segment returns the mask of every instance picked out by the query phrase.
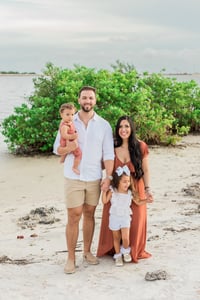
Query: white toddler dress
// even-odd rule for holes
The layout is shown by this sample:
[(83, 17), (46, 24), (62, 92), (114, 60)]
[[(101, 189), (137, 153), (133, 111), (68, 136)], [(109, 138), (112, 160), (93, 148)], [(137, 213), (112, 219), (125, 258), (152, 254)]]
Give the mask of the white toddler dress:
[(129, 189), (127, 194), (117, 192), (116, 190), (111, 187), (110, 187), (112, 194), (111, 201), (110, 199), (111, 205), (109, 212), (109, 228), (112, 230), (119, 230), (122, 228), (129, 228), (131, 219), (132, 211), (130, 207), (130, 206), (132, 202), (132, 193)]

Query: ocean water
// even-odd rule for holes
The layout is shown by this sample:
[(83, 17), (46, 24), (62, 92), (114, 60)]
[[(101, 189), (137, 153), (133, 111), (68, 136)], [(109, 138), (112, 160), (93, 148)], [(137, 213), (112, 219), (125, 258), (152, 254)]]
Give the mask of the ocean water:
[[(14, 107), (20, 106), (23, 103), (27, 103), (28, 98), (34, 90), (33, 78), (37, 77), (37, 75), (0, 75), (0, 123), (5, 118), (12, 114), (14, 111)], [(169, 77), (175, 77), (179, 81), (186, 81), (195, 80), (200, 86), (200, 75), (194, 75), (166, 75)], [(7, 146), (4, 142), (4, 138), (0, 133), (0, 160), (4, 156), (8, 154)]]
[[(33, 78), (37, 76), (23, 75), (0, 75), (0, 122), (1, 124), (2, 120), (10, 115), (14, 112), (14, 107), (20, 106), (23, 102), (27, 103), (28, 98), (34, 90)], [(4, 142), (4, 137), (0, 132), (0, 159), (7, 154), (8, 154), (7, 146)]]

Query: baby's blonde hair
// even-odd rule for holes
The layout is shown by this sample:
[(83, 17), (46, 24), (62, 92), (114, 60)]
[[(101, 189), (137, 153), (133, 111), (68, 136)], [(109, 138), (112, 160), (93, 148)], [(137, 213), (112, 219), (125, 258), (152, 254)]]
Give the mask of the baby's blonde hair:
[(61, 105), (59, 111), (61, 114), (65, 109), (69, 109), (72, 110), (72, 108), (75, 112), (76, 110), (76, 108), (73, 103), (65, 103)]

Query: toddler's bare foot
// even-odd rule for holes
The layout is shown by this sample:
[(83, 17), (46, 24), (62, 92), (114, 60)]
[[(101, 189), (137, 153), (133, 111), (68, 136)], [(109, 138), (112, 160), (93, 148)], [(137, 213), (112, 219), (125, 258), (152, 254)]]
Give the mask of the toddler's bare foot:
[(78, 169), (74, 168), (72, 168), (73, 172), (77, 174), (78, 175), (80, 175), (80, 171)]

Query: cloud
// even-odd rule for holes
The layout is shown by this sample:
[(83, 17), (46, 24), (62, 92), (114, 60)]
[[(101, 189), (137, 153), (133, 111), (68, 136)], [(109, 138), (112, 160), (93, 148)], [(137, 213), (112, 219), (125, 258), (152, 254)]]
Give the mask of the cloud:
[[(12, 67), (21, 65), (20, 69), (27, 68), (41, 69), (47, 61), (51, 61), (52, 57), (57, 62), (66, 67), (79, 62), (84, 65), (91, 64), (95, 67), (110, 65), (118, 58), (129, 63), (136, 62), (139, 68), (161, 69), (164, 63), (173, 70), (176, 59), (180, 69), (189, 68), (186, 62), (190, 54), (191, 63), (194, 67), (194, 59), (198, 60), (195, 66), (200, 68), (199, 50), (200, 46), (199, 31), (199, 20), (200, 2), (196, 0), (170, 0), (166, 1), (154, 0), (126, 0), (122, 1), (106, 0), (97, 1), (93, 0), (67, 0), (25, 0), (2, 0), (0, 6), (0, 37), (1, 41), (0, 62), (1, 67), (6, 66)], [(34, 60), (34, 64), (30, 62)]]

